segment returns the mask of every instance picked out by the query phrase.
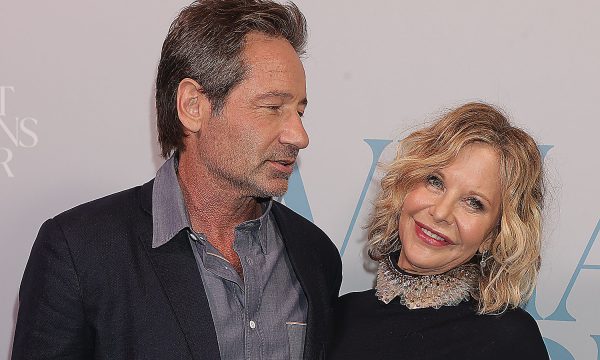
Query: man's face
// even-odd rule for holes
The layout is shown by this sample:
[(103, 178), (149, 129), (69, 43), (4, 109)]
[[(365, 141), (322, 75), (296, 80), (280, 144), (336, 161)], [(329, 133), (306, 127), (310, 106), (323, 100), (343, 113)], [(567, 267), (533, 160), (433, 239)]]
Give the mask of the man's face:
[(308, 146), (308, 137), (302, 124), (301, 117), (307, 104), (304, 68), (293, 47), (283, 38), (273, 38), (257, 33), (247, 34), (243, 58), (248, 69), (246, 78), (231, 91), (220, 115), (212, 117), (202, 129), (198, 149), (198, 155), (213, 180), (218, 182), (223, 189), (232, 189), (242, 196), (263, 197), (280, 196), (284, 194), (299, 150)]

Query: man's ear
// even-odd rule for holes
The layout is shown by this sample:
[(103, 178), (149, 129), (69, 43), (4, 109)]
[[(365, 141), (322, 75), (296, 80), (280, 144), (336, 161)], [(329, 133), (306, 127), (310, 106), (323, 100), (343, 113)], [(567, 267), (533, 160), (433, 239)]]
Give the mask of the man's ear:
[(210, 103), (202, 91), (202, 87), (194, 80), (189, 78), (185, 78), (179, 83), (177, 91), (177, 110), (179, 119), (185, 129), (186, 133), (196, 133), (200, 131), (204, 122), (208, 121), (210, 114)]

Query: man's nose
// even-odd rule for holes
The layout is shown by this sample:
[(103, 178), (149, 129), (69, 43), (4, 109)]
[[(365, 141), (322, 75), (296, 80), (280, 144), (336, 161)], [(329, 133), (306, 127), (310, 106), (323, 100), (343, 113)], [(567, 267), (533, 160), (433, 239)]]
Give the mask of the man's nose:
[(290, 144), (295, 146), (300, 149), (303, 149), (307, 147), (309, 143), (309, 138), (307, 133), (303, 125), (302, 120), (299, 114), (296, 114), (287, 119), (283, 130), (280, 136), (280, 142), (284, 144)]

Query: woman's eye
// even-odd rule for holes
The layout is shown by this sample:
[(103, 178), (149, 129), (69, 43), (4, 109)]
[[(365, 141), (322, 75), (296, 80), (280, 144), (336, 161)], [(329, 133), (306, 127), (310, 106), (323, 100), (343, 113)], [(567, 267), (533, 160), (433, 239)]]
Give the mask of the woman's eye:
[(475, 198), (467, 198), (466, 201), (467, 205), (473, 209), (476, 210), (483, 210), (484, 206), (482, 202), (479, 200)]
[(444, 185), (442, 180), (438, 177), (434, 175), (429, 175), (427, 178), (427, 183), (437, 189), (443, 189)]

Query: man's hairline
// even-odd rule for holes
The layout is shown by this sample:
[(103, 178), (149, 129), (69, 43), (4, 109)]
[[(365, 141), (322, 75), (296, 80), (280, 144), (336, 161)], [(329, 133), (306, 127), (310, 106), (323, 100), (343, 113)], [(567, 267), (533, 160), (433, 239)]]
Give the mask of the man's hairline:
[[(248, 45), (248, 37), (252, 35), (262, 35), (262, 40), (269, 41), (279, 39), (285, 40), (294, 50), (301, 63), (304, 52), (303, 48), (298, 51), (286, 37), (281, 34), (277, 34), (273, 35), (259, 30), (252, 30), (244, 35), (239, 54), (238, 54), (240, 66), (243, 70), (242, 76), (229, 90), (223, 99), (221, 108), (214, 112), (211, 102), (211, 117), (221, 116), (228, 100), (232, 92), (246, 80), (252, 68), (246, 60), (245, 52)], [(305, 106), (309, 105), (306, 97), (300, 102)]]

